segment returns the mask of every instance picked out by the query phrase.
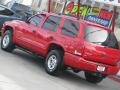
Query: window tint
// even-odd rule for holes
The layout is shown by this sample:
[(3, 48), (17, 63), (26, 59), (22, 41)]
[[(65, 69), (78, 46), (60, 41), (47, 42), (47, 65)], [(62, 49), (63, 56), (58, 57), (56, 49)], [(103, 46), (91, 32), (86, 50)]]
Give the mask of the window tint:
[(0, 15), (3, 15), (12, 16), (14, 13), (8, 9), (1, 7), (0, 8)]
[(41, 15), (37, 16), (37, 15), (33, 17), (29, 20), (29, 23), (36, 26), (40, 24), (40, 23), (43, 19), (45, 16)]
[(42, 28), (48, 30), (52, 31), (56, 31), (58, 26), (60, 22), (60, 17), (54, 16), (49, 16), (47, 20), (45, 22)]
[(85, 31), (85, 37), (84, 35), (85, 40), (92, 43), (101, 44), (106, 41), (106, 38), (107, 40), (109, 33), (108, 35), (108, 31), (98, 27), (87, 25), (86, 24)]
[(76, 37), (78, 35), (79, 29), (79, 23), (75, 22), (71, 20), (66, 20), (64, 23), (64, 25), (62, 29), (62, 33), (68, 36), (72, 37)]

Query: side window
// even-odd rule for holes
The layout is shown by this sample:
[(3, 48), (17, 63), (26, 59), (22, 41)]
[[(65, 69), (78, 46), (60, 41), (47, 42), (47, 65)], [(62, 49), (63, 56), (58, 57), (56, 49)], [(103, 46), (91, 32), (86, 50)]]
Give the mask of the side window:
[(77, 36), (79, 32), (79, 26), (81, 25), (77, 22), (75, 22), (71, 20), (67, 20), (64, 22), (64, 26), (62, 28), (62, 34), (63, 34), (67, 36), (73, 37), (77, 37)]
[(29, 23), (33, 25), (38, 26), (45, 16), (41, 15), (37, 16), (37, 15), (33, 17), (29, 20)]
[(48, 30), (52, 31), (56, 31), (61, 20), (61, 18), (56, 16), (49, 16), (43, 25), (42, 28)]
[(0, 7), (0, 15), (12, 16), (14, 13), (8, 9), (4, 8), (5, 7)]

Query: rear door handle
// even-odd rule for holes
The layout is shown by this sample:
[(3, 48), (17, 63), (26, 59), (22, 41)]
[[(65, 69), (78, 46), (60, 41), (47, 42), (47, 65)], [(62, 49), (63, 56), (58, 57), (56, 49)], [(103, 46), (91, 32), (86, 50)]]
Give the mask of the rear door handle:
[(38, 31), (34, 30), (31, 32), (35, 33)]
[(52, 36), (47, 37), (50, 39), (54, 39), (54, 36), (50, 35)]

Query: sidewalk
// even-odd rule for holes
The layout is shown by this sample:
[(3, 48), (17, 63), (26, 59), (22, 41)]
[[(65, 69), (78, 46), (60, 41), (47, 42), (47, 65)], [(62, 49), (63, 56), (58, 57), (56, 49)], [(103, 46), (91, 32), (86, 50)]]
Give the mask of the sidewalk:
[(114, 76), (109, 76), (109, 78), (115, 81), (120, 83), (120, 77)]
[(12, 80), (9, 78), (5, 76), (0, 74), (0, 90), (27, 90), (21, 86), (16, 82), (13, 80)]

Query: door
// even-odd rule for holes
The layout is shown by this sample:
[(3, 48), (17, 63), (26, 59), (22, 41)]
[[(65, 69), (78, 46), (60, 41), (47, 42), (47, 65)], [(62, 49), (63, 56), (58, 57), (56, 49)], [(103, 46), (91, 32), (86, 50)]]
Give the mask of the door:
[(77, 59), (73, 59), (73, 58), (76, 54), (76, 56), (80, 56), (78, 57), (81, 58), (83, 53), (83, 48), (84, 50), (83, 45), (84, 47), (83, 41), (83, 37), (82, 33), (83, 35), (83, 30), (81, 25), (79, 21), (70, 19), (65, 19), (63, 23), (63, 25), (60, 31), (61, 35), (61, 36), (58, 37), (60, 38), (59, 41), (64, 44), (64, 46), (66, 53), (64, 55), (64, 64), (69, 66), (76, 67), (76, 64), (74, 63), (78, 63), (80, 59), (79, 60)]
[(36, 42), (36, 38), (38, 34), (38, 32), (40, 29), (39, 25), (41, 24), (45, 17), (45, 15), (36, 15), (32, 17), (27, 21), (27, 23), (20, 24), (23, 26), (20, 26), (20, 30), (18, 30), (22, 32), (22, 35), (19, 39), (19, 41), (22, 41), (18, 43), (20, 44), (29, 50), (37, 52), (36, 51), (38, 46), (38, 42)]
[(37, 50), (44, 56), (48, 50), (46, 49), (48, 49), (48, 45), (52, 42), (56, 41), (57, 39), (58, 32), (61, 20), (61, 18), (57, 16), (55, 16), (51, 15), (47, 17), (45, 21), (41, 26), (41, 29), (39, 31), (39, 35), (37, 35), (36, 42), (39, 42), (37, 46), (38, 46), (38, 49)]

